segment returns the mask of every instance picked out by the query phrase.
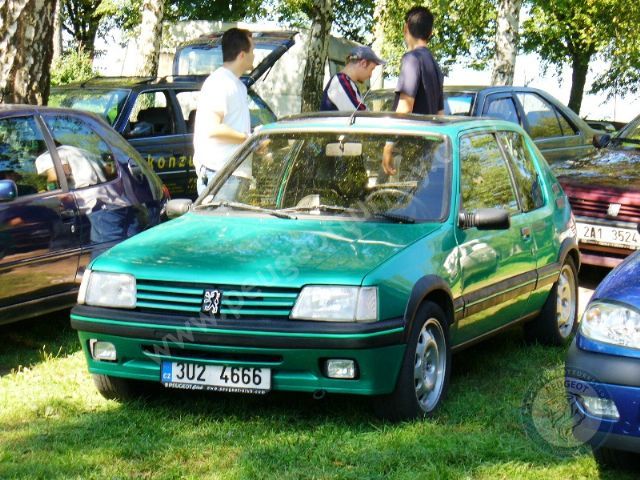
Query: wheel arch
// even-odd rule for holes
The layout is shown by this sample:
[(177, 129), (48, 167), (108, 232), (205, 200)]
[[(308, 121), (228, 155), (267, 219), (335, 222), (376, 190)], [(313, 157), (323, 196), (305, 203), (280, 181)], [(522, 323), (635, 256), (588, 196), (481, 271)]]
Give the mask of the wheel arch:
[(419, 279), (415, 284), (410, 295), (405, 312), (405, 326), (404, 339), (407, 340), (411, 331), (421, 305), (428, 301), (432, 301), (442, 308), (447, 320), (449, 327), (453, 324), (455, 318), (454, 307), (451, 290), (446, 281), (436, 275), (428, 275)]
[(576, 239), (572, 238), (565, 238), (561, 244), (558, 259), (560, 266), (562, 266), (567, 258), (571, 258), (575, 265), (577, 271), (579, 271), (581, 264), (580, 255)]

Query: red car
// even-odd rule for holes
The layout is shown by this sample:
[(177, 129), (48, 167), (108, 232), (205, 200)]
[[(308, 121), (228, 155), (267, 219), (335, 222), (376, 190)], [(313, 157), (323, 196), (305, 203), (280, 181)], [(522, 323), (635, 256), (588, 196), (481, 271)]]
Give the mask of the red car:
[(554, 165), (554, 171), (569, 198), (573, 212), (576, 218), (581, 256), (583, 263), (608, 267), (616, 266), (633, 251), (640, 249), (640, 234), (637, 229), (640, 219), (640, 115), (614, 136), (603, 135), (596, 138), (594, 142), (600, 148), (595, 154), (581, 159), (567, 161)]

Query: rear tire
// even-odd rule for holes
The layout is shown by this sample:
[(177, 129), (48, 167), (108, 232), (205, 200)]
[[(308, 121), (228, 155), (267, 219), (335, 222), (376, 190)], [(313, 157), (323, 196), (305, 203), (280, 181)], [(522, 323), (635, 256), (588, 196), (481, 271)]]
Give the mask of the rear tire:
[(594, 457), (597, 463), (600, 467), (627, 470), (633, 470), (640, 471), (640, 454), (607, 448), (598, 448), (593, 450)]
[(578, 295), (577, 270), (574, 262), (571, 258), (567, 258), (561, 269), (559, 277), (553, 286), (545, 303), (538, 317), (525, 325), (525, 336), (528, 342), (537, 342), (545, 345), (560, 346), (565, 345), (577, 329)]
[(106, 399), (120, 401), (128, 401), (140, 398), (150, 394), (149, 382), (139, 381), (117, 377), (99, 374), (92, 374), (93, 380), (99, 393)]
[(425, 302), (418, 311), (408, 341), (395, 389), (392, 393), (374, 398), (374, 410), (380, 418), (392, 421), (410, 420), (432, 415), (440, 405), (447, 392), (451, 367), (451, 351), (449, 343), (449, 325), (442, 309), (435, 303)]

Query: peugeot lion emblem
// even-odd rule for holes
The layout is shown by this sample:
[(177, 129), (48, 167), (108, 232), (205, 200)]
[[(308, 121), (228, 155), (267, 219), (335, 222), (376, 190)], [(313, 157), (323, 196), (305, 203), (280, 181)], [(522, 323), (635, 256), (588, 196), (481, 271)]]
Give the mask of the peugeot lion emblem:
[(220, 304), (222, 293), (219, 289), (208, 289), (204, 291), (204, 292), (201, 310), (203, 313), (207, 313), (211, 315), (215, 315), (219, 313), (220, 309)]
[(607, 214), (610, 216), (614, 217), (618, 216), (619, 213), (621, 208), (621, 204), (617, 203), (610, 203), (608, 209)]

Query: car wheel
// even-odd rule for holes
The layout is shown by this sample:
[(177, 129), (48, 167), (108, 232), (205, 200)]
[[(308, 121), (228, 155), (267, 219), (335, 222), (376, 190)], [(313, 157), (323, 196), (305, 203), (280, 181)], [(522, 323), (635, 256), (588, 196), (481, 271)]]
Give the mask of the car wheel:
[(609, 468), (625, 470), (640, 470), (640, 454), (607, 448), (598, 448), (593, 450), (593, 454), (598, 465), (604, 468)]
[(538, 342), (542, 344), (558, 346), (564, 345), (573, 334), (577, 327), (578, 297), (577, 270), (574, 262), (571, 258), (567, 258), (561, 269), (559, 277), (553, 286), (545, 303), (538, 317), (525, 325), (525, 335), (527, 340), (531, 342)]
[(105, 375), (97, 374), (92, 374), (93, 380), (99, 393), (105, 398), (111, 400), (124, 401), (133, 400), (149, 394), (150, 390), (147, 385), (150, 382), (145, 382)]
[(374, 407), (377, 415), (384, 419), (394, 421), (408, 420), (431, 415), (441, 403), (447, 391), (451, 366), (448, 323), (442, 309), (434, 303), (426, 301), (418, 311), (409, 339), (395, 389), (391, 394), (374, 398)]

